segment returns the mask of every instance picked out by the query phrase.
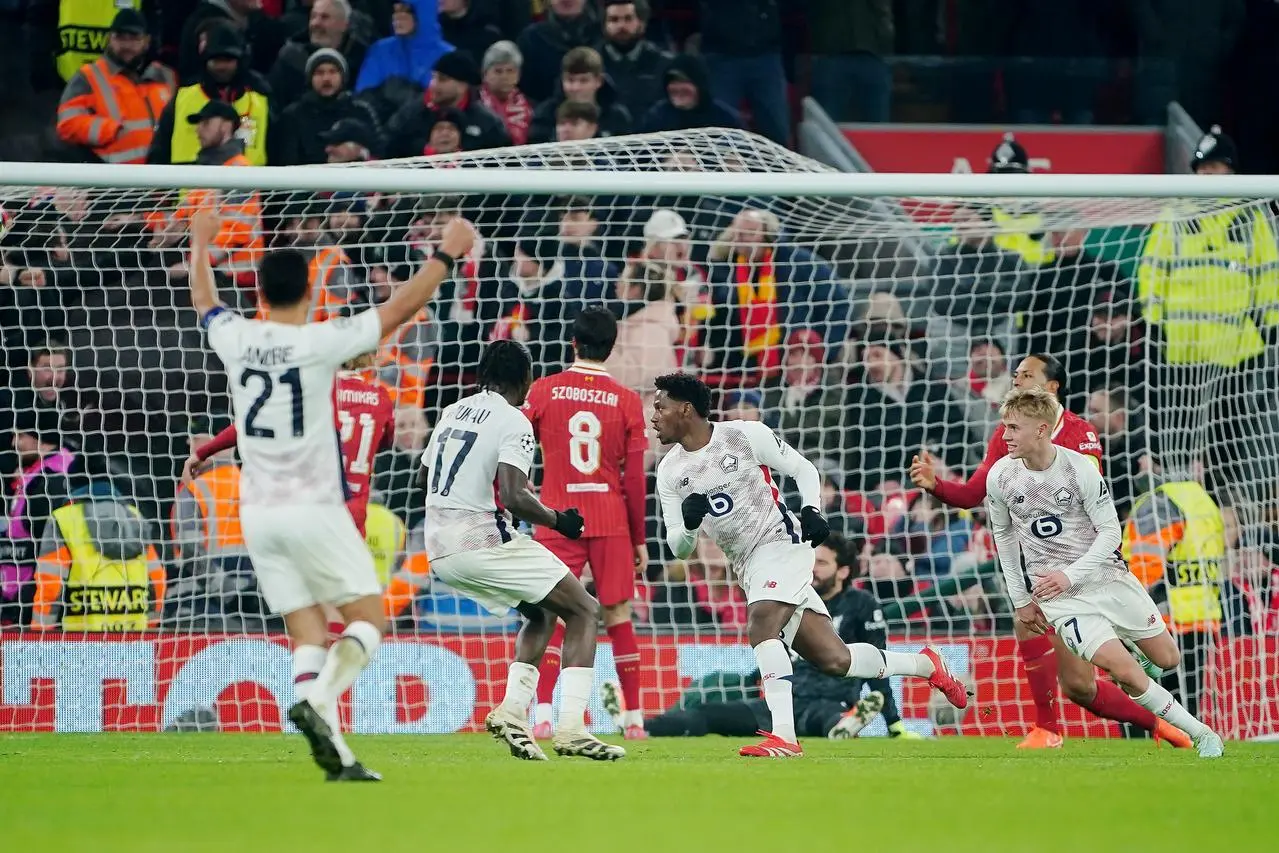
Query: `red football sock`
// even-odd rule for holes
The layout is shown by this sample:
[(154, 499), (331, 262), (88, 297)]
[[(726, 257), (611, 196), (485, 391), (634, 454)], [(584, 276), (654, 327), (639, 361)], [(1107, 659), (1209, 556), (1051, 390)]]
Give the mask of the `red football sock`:
[(1092, 701), (1084, 706), (1097, 716), (1125, 723), (1129, 723), (1151, 732), (1156, 729), (1157, 717), (1153, 712), (1139, 705), (1119, 687), (1111, 681), (1099, 678), (1096, 682), (1096, 694)]
[(1051, 640), (1046, 636), (1036, 636), (1018, 642), (1018, 651), (1025, 667), (1027, 682), (1030, 688), (1036, 715), (1036, 726), (1058, 734), (1061, 732), (1057, 709), (1058, 689), (1055, 655)]
[(629, 621), (609, 626), (607, 632), (609, 636), (626, 710), (631, 711), (641, 710), (640, 699), (640, 656), (633, 624)]
[(539, 668), (539, 677), (536, 694), (538, 704), (552, 704), (554, 692), (561, 665), (562, 646), (564, 635), (564, 626), (562, 622), (558, 622), (542, 658)]

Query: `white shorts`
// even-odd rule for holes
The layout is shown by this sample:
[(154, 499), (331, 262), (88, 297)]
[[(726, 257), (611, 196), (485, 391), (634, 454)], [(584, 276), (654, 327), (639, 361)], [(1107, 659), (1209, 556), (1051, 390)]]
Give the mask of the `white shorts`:
[(1097, 650), (1108, 640), (1117, 639), (1140, 640), (1160, 635), (1167, 629), (1158, 609), (1146, 590), (1134, 576), (1128, 574), (1102, 587), (1072, 597), (1040, 603), (1043, 613), (1067, 647), (1084, 659), (1091, 661)]
[(805, 611), (809, 610), (829, 618), (829, 613), (823, 601), (812, 587), (815, 550), (808, 544), (775, 543), (760, 545), (737, 570), (739, 582), (746, 595), (748, 605), (760, 601), (776, 601), (796, 605), (795, 612), (782, 630), (781, 639), (789, 647), (792, 643)]
[(366, 596), (380, 596), (382, 591), (370, 551), (355, 525), (345, 505), (331, 506), (251, 507), (242, 512), (241, 525), (246, 547), (263, 597), (273, 613), (285, 614), (317, 604), (343, 605)]
[(431, 561), (431, 571), (448, 585), (478, 602), (495, 615), (501, 615), (522, 603), (536, 604), (542, 601), (563, 578), (571, 573), (568, 567), (547, 548), (524, 534), (515, 533), (510, 541), (498, 546), (459, 552)]

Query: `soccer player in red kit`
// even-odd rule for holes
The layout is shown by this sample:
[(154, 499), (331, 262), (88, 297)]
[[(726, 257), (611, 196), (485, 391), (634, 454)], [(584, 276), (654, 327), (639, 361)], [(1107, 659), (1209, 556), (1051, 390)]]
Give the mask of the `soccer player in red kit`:
[[(643, 459), (648, 446), (641, 396), (612, 379), (603, 366), (617, 338), (617, 320), (606, 308), (590, 306), (577, 317), (573, 326), (574, 364), (565, 371), (535, 381), (523, 407), (543, 451), (540, 498), (549, 504), (578, 507), (586, 524), (580, 540), (570, 540), (548, 528), (538, 527), (533, 535), (579, 576), (589, 563), (614, 656), (624, 704), (623, 731), (626, 739), (646, 738), (640, 701), (639, 650), (630, 614), (636, 575), (646, 568), (645, 517), (646, 482)], [(551, 738), (551, 704), (559, 668), (563, 629), (560, 624), (553, 635), (539, 669), (534, 734), (539, 739)]]
[[(1060, 641), (1055, 634), (1035, 635), (1015, 620), (1015, 633), (1036, 713), (1036, 723), (1017, 748), (1034, 749), (1061, 748), (1063, 741), (1057, 710), (1058, 679), (1070, 700), (1101, 717), (1134, 724), (1177, 747), (1190, 748), (1190, 737), (1139, 705), (1112, 681), (1098, 679), (1093, 665), (1059, 647)], [(970, 509), (980, 506), (987, 494), (986, 477), (992, 465), (1008, 454), (1001, 423), (990, 439), (984, 459), (966, 482), (937, 480), (933, 457), (925, 449), (914, 458), (910, 470), (911, 480), (949, 506)], [(1022, 360), (1014, 373), (1013, 388), (1043, 388), (1061, 400), (1065, 376), (1063, 364), (1051, 355), (1033, 353)], [(1102, 450), (1097, 434), (1089, 423), (1063, 407), (1052, 437), (1053, 443), (1093, 458), (1100, 470)]]
[[(366, 378), (359, 372), (372, 366), (372, 356), (365, 355), (346, 363), (344, 372), (339, 373), (334, 389), (336, 427), (339, 433), (347, 494), (347, 507), (360, 533), (364, 537), (374, 457), (378, 451), (391, 448), (394, 437), (394, 408), (388, 390), (379, 383)], [(183, 476), (185, 480), (198, 472), (199, 465), (216, 453), (235, 446), (237, 438), (236, 426), (232, 424), (199, 449), (185, 464)]]

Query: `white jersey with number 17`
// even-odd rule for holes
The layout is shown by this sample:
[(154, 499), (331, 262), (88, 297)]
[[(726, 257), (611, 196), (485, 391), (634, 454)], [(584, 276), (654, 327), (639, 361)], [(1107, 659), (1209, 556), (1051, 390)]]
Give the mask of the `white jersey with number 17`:
[(336, 373), (345, 361), (378, 348), (382, 326), (376, 310), (368, 310), (352, 317), (302, 325), (248, 319), (224, 307), (216, 307), (202, 318), (210, 344), (222, 361), (228, 376), (242, 461), (241, 499), (242, 506), (341, 505), (346, 499), (341, 450), (334, 424), (333, 397)]
[(521, 411), (496, 392), (484, 390), (452, 404), (442, 412), (422, 457), (422, 465), (427, 469), (425, 535), (426, 552), (432, 561), (459, 552), (499, 546), (512, 539), (513, 519), (497, 502), (498, 465), (503, 462), (529, 474), (537, 446), (530, 421)]

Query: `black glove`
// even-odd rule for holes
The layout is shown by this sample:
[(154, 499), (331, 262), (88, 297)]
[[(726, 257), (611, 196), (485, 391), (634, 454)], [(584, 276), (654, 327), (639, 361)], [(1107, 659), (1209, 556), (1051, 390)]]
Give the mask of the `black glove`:
[(684, 499), (681, 505), (682, 518), (685, 529), (691, 531), (697, 530), (705, 517), (710, 511), (711, 507), (708, 497), (704, 494), (691, 494)]
[(579, 512), (575, 507), (563, 510), (557, 511), (555, 524), (553, 529), (570, 539), (576, 540), (580, 538), (584, 527), (584, 522)]
[(802, 540), (810, 543), (814, 549), (822, 544), (830, 534), (829, 524), (815, 507), (805, 505), (800, 512), (801, 532)]

